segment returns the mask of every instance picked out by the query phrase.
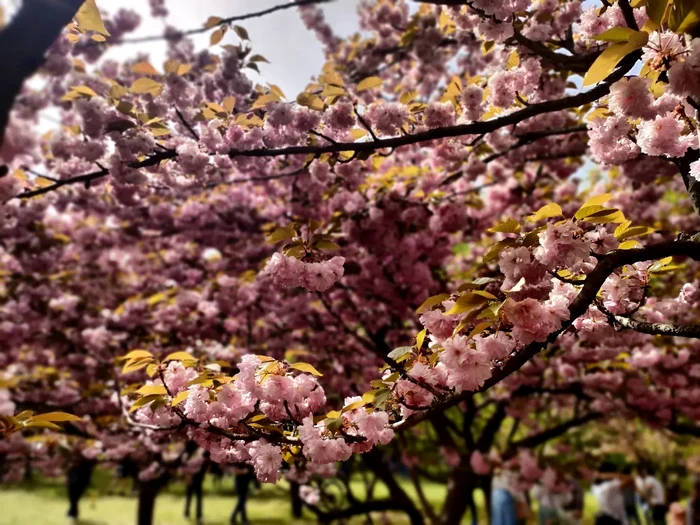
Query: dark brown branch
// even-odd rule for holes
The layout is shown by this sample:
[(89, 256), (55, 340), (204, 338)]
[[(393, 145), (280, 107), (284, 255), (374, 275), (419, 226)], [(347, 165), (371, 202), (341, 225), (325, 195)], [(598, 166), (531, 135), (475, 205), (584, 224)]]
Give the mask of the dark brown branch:
[(656, 335), (673, 337), (700, 338), (700, 326), (695, 325), (683, 326), (677, 326), (672, 324), (660, 323), (652, 323), (636, 320), (630, 317), (619, 316), (612, 313), (608, 310), (597, 300), (596, 306), (608, 319), (610, 323), (624, 329), (628, 329), (642, 333), (652, 335)]
[(603, 417), (603, 414), (596, 412), (592, 412), (584, 416), (570, 420), (541, 432), (513, 442), (511, 443), (512, 450), (517, 450), (517, 448), (533, 448), (565, 433), (569, 430), (577, 427), (599, 418)]
[(179, 108), (175, 107), (175, 110), (177, 115), (181, 122), (189, 132), (195, 140), (199, 141), (199, 137), (195, 130), (193, 128), (185, 118), (181, 111), (180, 112)]
[(412, 415), (394, 425), (395, 430), (410, 428), (430, 417), (432, 412), (446, 409), (487, 390), (521, 368), (525, 364), (572, 325), (574, 321), (586, 313), (595, 300), (598, 292), (607, 279), (618, 268), (640, 262), (659, 259), (670, 256), (686, 256), (700, 262), (700, 243), (687, 240), (673, 240), (636, 249), (624, 250), (615, 250), (599, 258), (597, 265), (587, 276), (579, 293), (569, 307), (570, 318), (563, 322), (561, 329), (549, 335), (546, 341), (530, 343), (511, 357), (502, 365), (494, 370), (492, 375), (477, 392), (465, 392), (433, 405), (430, 409)]
[(620, 67), (599, 85), (585, 92), (574, 95), (532, 105), (504, 116), (487, 121), (432, 129), (426, 131), (373, 141), (340, 143), (318, 146), (310, 145), (268, 149), (232, 150), (228, 153), (231, 158), (240, 157), (274, 157), (288, 155), (298, 155), (332, 153), (351, 151), (357, 153), (370, 153), (380, 150), (418, 144), (444, 138), (452, 138), (465, 135), (475, 135), (489, 133), (510, 125), (514, 125), (538, 115), (578, 107), (595, 101), (608, 94), (611, 84), (623, 77), (632, 67), (641, 55), (636, 51), (624, 59)]
[[(288, 3), (276, 5), (269, 8), (241, 15), (224, 18), (215, 25), (210, 27), (201, 27), (188, 30), (179, 33), (179, 36), (189, 36), (204, 33), (218, 26), (227, 26), (232, 23), (262, 17), (280, 11), (302, 6), (328, 3), (333, 0), (297, 0)], [(140, 37), (121, 40), (119, 43), (140, 43), (161, 40), (167, 38), (166, 35), (151, 35), (153, 36)]]
[(84, 0), (23, 0), (21, 8), (8, 26), (0, 32), (0, 69), (2, 76), (0, 83), (0, 144), (2, 143), (10, 112), (17, 96), (20, 92), (25, 81), (35, 73), (44, 62), (44, 56), (46, 52), (60, 34), (63, 28), (70, 23)]

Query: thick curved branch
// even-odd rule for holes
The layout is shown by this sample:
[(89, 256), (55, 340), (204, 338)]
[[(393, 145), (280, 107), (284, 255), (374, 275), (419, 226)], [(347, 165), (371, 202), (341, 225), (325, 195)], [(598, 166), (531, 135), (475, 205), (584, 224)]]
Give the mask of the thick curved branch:
[(0, 144), (1, 144), (13, 104), (25, 81), (35, 73), (43, 63), (45, 53), (60, 34), (63, 28), (70, 23), (84, 0), (23, 0), (21, 7), (11, 23), (0, 32), (0, 69), (2, 76), (0, 83)]
[(428, 142), (439, 139), (490, 133), (507, 126), (515, 125), (527, 119), (543, 114), (569, 109), (591, 103), (608, 94), (611, 84), (623, 77), (633, 66), (641, 55), (638, 51), (627, 56), (623, 61), (620, 68), (599, 85), (583, 93), (531, 105), (507, 115), (487, 121), (438, 128), (416, 133), (365, 142), (353, 142), (317, 145), (296, 146), (268, 149), (264, 148), (247, 150), (232, 150), (228, 153), (231, 158), (240, 157), (274, 157), (288, 155), (300, 155), (348, 152), (361, 153), (372, 153), (378, 150), (391, 149)]
[(656, 335), (673, 337), (700, 338), (700, 326), (695, 325), (683, 326), (677, 326), (672, 324), (660, 323), (652, 323), (636, 320), (630, 317), (624, 317), (613, 314), (597, 301), (596, 306), (608, 319), (610, 323), (623, 329), (629, 329), (638, 332), (651, 335)]
[(543, 431), (516, 441), (512, 442), (511, 447), (514, 452), (518, 448), (533, 448), (545, 443), (548, 441), (565, 433), (569, 430), (603, 417), (603, 414), (596, 412), (592, 412), (584, 416), (572, 419)]
[(700, 243), (687, 240), (672, 240), (636, 249), (624, 250), (615, 250), (600, 258), (596, 266), (587, 276), (579, 293), (569, 307), (570, 318), (562, 324), (561, 329), (549, 335), (546, 341), (531, 343), (516, 353), (501, 366), (495, 369), (492, 375), (478, 391), (461, 393), (434, 405), (429, 409), (412, 415), (394, 425), (395, 430), (403, 430), (414, 426), (431, 416), (433, 411), (446, 409), (487, 390), (518, 370), (550, 343), (552, 343), (580, 317), (584, 315), (595, 301), (597, 294), (607, 279), (617, 268), (637, 263), (672, 256), (686, 256), (700, 262)]

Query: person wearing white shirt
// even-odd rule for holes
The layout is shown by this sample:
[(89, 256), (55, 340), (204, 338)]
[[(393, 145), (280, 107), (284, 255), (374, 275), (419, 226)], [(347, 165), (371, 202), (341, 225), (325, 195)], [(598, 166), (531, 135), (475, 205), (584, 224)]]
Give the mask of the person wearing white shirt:
[(636, 488), (644, 499), (648, 506), (647, 515), (647, 522), (656, 525), (664, 525), (667, 511), (665, 493), (663, 486), (657, 478), (653, 476), (651, 470), (647, 467), (643, 467), (640, 471), (640, 476), (635, 479)]
[(608, 462), (604, 462), (599, 469), (599, 473), (596, 481), (591, 490), (598, 503), (599, 511), (595, 521), (595, 525), (629, 525), (625, 511), (624, 500), (622, 493), (622, 487), (634, 482), (632, 479), (616, 474), (616, 468), (614, 464)]

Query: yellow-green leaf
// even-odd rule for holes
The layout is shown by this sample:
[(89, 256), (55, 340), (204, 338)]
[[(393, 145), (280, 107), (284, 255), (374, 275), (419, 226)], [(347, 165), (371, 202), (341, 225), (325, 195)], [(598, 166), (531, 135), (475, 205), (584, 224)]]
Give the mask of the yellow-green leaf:
[(510, 233), (517, 234), (521, 232), (521, 227), (518, 221), (514, 219), (510, 218), (496, 225), (488, 230), (489, 232), (493, 232)]
[(316, 376), (322, 376), (322, 374), (311, 365), (307, 363), (294, 363), (289, 367), (300, 371), (309, 373)]
[(131, 360), (136, 359), (153, 357), (151, 353), (145, 350), (137, 349), (131, 351), (122, 358), (124, 359)]
[(641, 245), (638, 241), (632, 240), (628, 240), (623, 242), (618, 246), (618, 249), (623, 250), (634, 249), (640, 247), (641, 247)]
[(313, 93), (304, 92), (299, 94), (296, 100), (298, 104), (309, 108), (316, 111), (321, 111), (324, 109), (325, 105), (322, 99)]
[(555, 203), (551, 203), (546, 205), (541, 208), (535, 213), (529, 216), (528, 219), (532, 222), (537, 222), (544, 219), (556, 217), (561, 216), (563, 213), (561, 207)]
[(383, 84), (383, 80), (379, 77), (373, 76), (374, 77), (369, 77), (362, 80), (357, 86), (357, 91), (359, 92), (378, 87)]
[(80, 29), (84, 31), (94, 31), (105, 36), (110, 36), (110, 34), (105, 27), (98, 8), (94, 0), (86, 0), (79, 9), (75, 16), (75, 19)]
[(675, 1), (673, 5), (668, 21), (670, 30), (680, 34), (691, 32), (700, 22), (700, 1), (696, 0)]
[(636, 31), (630, 28), (626, 27), (614, 27), (594, 37), (597, 40), (605, 41), (610, 42), (628, 42), (630, 38)]
[(640, 236), (648, 235), (654, 233), (656, 230), (652, 228), (644, 226), (635, 226), (627, 229), (618, 236), (617, 235), (618, 240), (623, 241), (633, 237)]
[(645, 45), (648, 39), (648, 33), (639, 31), (630, 36), (629, 42), (621, 42), (613, 43), (601, 53), (589, 69), (584, 78), (583, 85), (584, 87), (604, 80), (611, 74), (622, 59), (629, 54)]
[(431, 309), (435, 306), (441, 303), (447, 299), (449, 299), (450, 295), (444, 293), (438, 295), (427, 298), (419, 307), (415, 312), (419, 314)]
[(667, 5), (670, 0), (647, 0), (646, 5), (646, 11), (647, 15), (655, 24), (660, 25), (662, 21)]
[(469, 293), (466, 293), (459, 297), (453, 307), (446, 313), (450, 315), (458, 315), (470, 311), (479, 306), (480, 306), (489, 301), (489, 298), (482, 295), (476, 292)]
[(287, 226), (285, 227), (279, 228), (266, 237), (267, 242), (272, 244), (287, 240), (297, 236), (297, 232), (292, 228)]
[(47, 421), (56, 422), (75, 421), (79, 421), (82, 419), (75, 415), (63, 412), (51, 412), (49, 413), (39, 414), (32, 417), (32, 421)]
[(51, 422), (47, 421), (35, 421), (31, 420), (25, 424), (24, 423), (24, 427), (28, 428), (32, 427), (47, 428), (54, 430), (62, 430), (59, 426)]

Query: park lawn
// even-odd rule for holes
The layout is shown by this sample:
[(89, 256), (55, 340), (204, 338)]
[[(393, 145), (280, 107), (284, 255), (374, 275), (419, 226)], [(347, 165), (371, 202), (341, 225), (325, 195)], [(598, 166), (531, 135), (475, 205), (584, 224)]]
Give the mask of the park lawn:
[[(64, 487), (60, 480), (41, 480), (30, 485), (24, 484), (0, 488), (0, 525), (51, 525), (69, 523), (66, 518), (67, 500)], [(97, 472), (91, 489), (81, 503), (81, 525), (134, 525), (137, 503), (135, 496), (120, 496), (106, 495), (110, 474), (103, 472)], [(254, 492), (248, 506), (249, 519), (253, 525), (273, 525), (311, 523), (315, 521), (313, 515), (307, 511), (301, 520), (292, 519), (288, 492), (284, 483), (274, 486), (265, 486)], [(203, 505), (205, 525), (228, 525), (228, 519), (235, 504), (232, 479), (228, 476), (219, 490), (214, 490), (209, 477), (205, 488), (206, 492)], [(170, 485), (157, 499), (155, 525), (187, 525), (195, 522), (183, 518), (184, 502), (184, 486), (177, 482)], [(435, 483), (425, 482), (423, 487), (427, 499), (438, 509), (444, 497), (446, 486)], [(586, 495), (586, 524), (590, 524), (595, 513), (595, 503), (590, 494)], [(481, 516), (479, 522), (484, 523), (482, 494), (477, 492), (477, 502)], [(395, 514), (391, 516), (393, 524), (408, 523), (403, 515)], [(363, 485), (358, 481), (353, 483), (356, 496), (363, 494)], [(377, 486), (375, 497), (385, 497), (387, 493), (384, 486)], [(403, 484), (405, 489), (415, 497), (412, 485), (407, 479)], [(364, 519), (357, 519), (353, 523), (363, 523)], [(462, 523), (471, 523), (465, 519)]]

